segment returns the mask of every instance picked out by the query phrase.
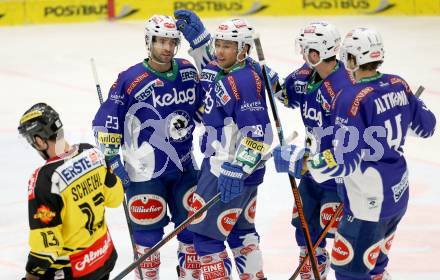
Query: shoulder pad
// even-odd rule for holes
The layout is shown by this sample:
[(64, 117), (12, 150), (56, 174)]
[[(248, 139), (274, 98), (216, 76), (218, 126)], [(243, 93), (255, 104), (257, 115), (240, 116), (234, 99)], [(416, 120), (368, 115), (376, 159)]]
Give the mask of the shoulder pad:
[(370, 86), (367, 86), (358, 91), (355, 97), (352, 101), (349, 111), (349, 115), (353, 117), (354, 117), (358, 114), (360, 105), (363, 100), (364, 100), (366, 96), (373, 92), (374, 92), (374, 88)]
[(175, 58), (175, 60), (179, 66), (180, 69), (180, 67), (185, 68), (195, 68), (193, 64), (189, 61), (185, 59), (181, 58)]
[(390, 78), (390, 82), (392, 85), (397, 84), (402, 84), (404, 87), (406, 92), (409, 93), (411, 91), (409, 86), (406, 81), (401, 78), (397, 76), (392, 75)]

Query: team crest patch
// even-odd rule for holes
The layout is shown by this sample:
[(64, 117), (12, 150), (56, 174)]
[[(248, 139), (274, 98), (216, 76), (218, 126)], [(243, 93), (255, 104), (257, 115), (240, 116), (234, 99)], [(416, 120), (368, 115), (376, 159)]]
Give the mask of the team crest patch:
[(53, 219), (56, 215), (56, 213), (51, 210), (48, 206), (44, 205), (40, 205), (33, 217), (34, 219), (39, 220), (45, 224), (49, 224)]

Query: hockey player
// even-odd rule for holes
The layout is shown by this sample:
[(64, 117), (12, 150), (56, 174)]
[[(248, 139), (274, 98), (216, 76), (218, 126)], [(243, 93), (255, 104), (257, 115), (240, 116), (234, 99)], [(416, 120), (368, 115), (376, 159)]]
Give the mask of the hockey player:
[[(345, 88), (335, 99), (333, 111), (335, 122), (335, 147), (327, 149), (304, 162), (315, 181), (322, 182), (334, 178), (342, 177), (343, 184), (338, 184), (338, 189), (343, 201), (345, 214), (338, 227), (332, 252), (332, 266), (338, 280), (359, 279), (392, 279), (386, 271), (388, 255), (396, 229), (407, 208), (409, 193), (408, 171), (403, 152), (403, 146), (408, 132), (424, 138), (432, 136), (434, 132), (436, 121), (434, 116), (419, 98), (414, 95), (406, 82), (400, 76), (380, 73), (376, 70), (383, 63), (384, 54), (382, 38), (375, 30), (359, 28), (348, 33), (342, 45), (341, 56), (347, 67), (355, 73), (356, 85)], [(301, 169), (303, 159), (292, 157), (291, 164), (294, 173)], [(297, 146), (291, 149), (298, 150)]]
[[(98, 111), (93, 122), (94, 129), (97, 133), (97, 141), (103, 148), (107, 157), (117, 154), (121, 143), (125, 162), (125, 170), (119, 162), (120, 177), (129, 177), (130, 183), (126, 190), (130, 216), (133, 226), (134, 239), (140, 255), (144, 253), (161, 240), (164, 234), (164, 227), (171, 221), (167, 214), (167, 205), (171, 214), (171, 220), (176, 226), (186, 219), (192, 195), (196, 185), (197, 172), (192, 153), (192, 135), (195, 125), (196, 112), (202, 101), (198, 92), (198, 72), (188, 60), (174, 58), (180, 43), (180, 34), (173, 18), (166, 16), (153, 16), (148, 21), (145, 28), (145, 36), (148, 58), (121, 73), (111, 88), (108, 98)], [(179, 243), (178, 254), (180, 279), (200, 279), (200, 264), (193, 247), (193, 234), (186, 229), (177, 236)], [(141, 264), (143, 279), (159, 279), (160, 255), (158, 251)]]
[[(235, 19), (222, 22), (213, 34), (213, 40), (216, 59), (207, 64), (201, 73), (201, 85), (205, 94), (203, 113), (203, 123), (205, 127), (201, 145), (205, 156), (201, 169), (197, 188), (193, 198), (192, 208), (196, 211), (220, 191), (222, 202), (211, 207), (206, 214), (189, 226), (189, 229), (195, 233), (194, 242), (196, 251), (201, 257), (202, 273), (205, 279), (231, 279), (231, 262), (226, 251), (224, 241), (226, 240), (233, 253), (236, 266), (241, 279), (265, 279), (262, 266), (262, 257), (259, 245), (259, 238), (254, 222), (256, 203), (257, 187), (263, 180), (265, 169), (259, 166), (262, 155), (266, 152), (272, 140), (272, 134), (268, 116), (262, 77), (254, 62), (248, 58), (253, 42), (253, 28), (243, 20)], [(206, 60), (209, 56), (207, 44), (196, 44), (206, 33), (203, 25), (195, 14), (189, 11), (176, 11), (177, 24), (192, 47), (191, 53), (199, 66), (204, 64), (199, 54), (207, 54), (202, 56)]]
[[(296, 42), (306, 63), (287, 77), (283, 86), (283, 90), (277, 94), (278, 99), (282, 101), (287, 108), (300, 108), (302, 118), (305, 128), (306, 137), (305, 141), (307, 153), (299, 156), (312, 155), (332, 147), (333, 134), (331, 119), (331, 103), (336, 94), (343, 88), (353, 84), (353, 79), (342, 63), (336, 59), (341, 41), (340, 34), (334, 25), (326, 22), (312, 22), (301, 29)], [(305, 216), (313, 244), (318, 238), (319, 234), (329, 221), (340, 202), (336, 189), (336, 183), (334, 179), (319, 183), (314, 180), (309, 172), (305, 172), (301, 177), (299, 188)], [(330, 259), (325, 248), (326, 244), (325, 238), (319, 245), (316, 254), (321, 278), (325, 279), (330, 267)], [(279, 172), (288, 172), (290, 154), (289, 146), (286, 146), (286, 151), (278, 146), (274, 151), (275, 168)], [(300, 264), (306, 253), (306, 245), (295, 204), (294, 209), (292, 223), (296, 228), (295, 238), (300, 248)], [(315, 279), (309, 262), (300, 271), (301, 279)], [(332, 237), (337, 226), (336, 222), (327, 237)], [(337, 221), (341, 218), (337, 216)]]
[(90, 280), (103, 279), (109, 279), (109, 274), (116, 262), (117, 254), (105, 221), (105, 207), (118, 207), (123, 199), (123, 188), (120, 180), (113, 174), (100, 151), (88, 144), (69, 145), (63, 137), (62, 123), (57, 112), (45, 103), (37, 103), (24, 113), (20, 121), (18, 131), (39, 153), (47, 162), (41, 167), (36, 169), (29, 181), (28, 192), (28, 206), (30, 231), (29, 244), (31, 248), (26, 266), (27, 273), (25, 279), (29, 280), (76, 279)]

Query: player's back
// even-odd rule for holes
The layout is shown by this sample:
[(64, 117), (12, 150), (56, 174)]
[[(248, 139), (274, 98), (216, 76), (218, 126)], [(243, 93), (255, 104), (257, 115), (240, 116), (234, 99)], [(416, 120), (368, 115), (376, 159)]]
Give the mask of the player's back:
[[(359, 140), (355, 149), (344, 157), (346, 171), (351, 170), (354, 165), (354, 172), (343, 179), (349, 196), (355, 204), (350, 207), (357, 216), (367, 220), (375, 220), (392, 216), (405, 210), (409, 196), (408, 189), (409, 184), (407, 166), (403, 153), (405, 138), (409, 130), (417, 126), (421, 137), (427, 137), (433, 134), (435, 123), (435, 117), (423, 104), (418, 98), (414, 96), (407, 84), (403, 79), (395, 75), (383, 74), (379, 73), (376, 77), (362, 80), (352, 87), (346, 88), (336, 100), (336, 128), (343, 128), (351, 133), (358, 134)], [(368, 187), (364, 186), (368, 180)]]
[(29, 204), (29, 211), (33, 218), (30, 221), (31, 232), (30, 239), (31, 251), (37, 253), (50, 252), (54, 255), (53, 262), (58, 258), (68, 260), (55, 265), (60, 267), (71, 266), (73, 275), (79, 278), (101, 267), (110, 271), (116, 259), (116, 253), (105, 222), (105, 207), (117, 207), (123, 200), (123, 190), (120, 180), (108, 171), (103, 154), (99, 150), (88, 144), (74, 145), (70, 152), (62, 156), (51, 159), (37, 171), (34, 183), (30, 181)]

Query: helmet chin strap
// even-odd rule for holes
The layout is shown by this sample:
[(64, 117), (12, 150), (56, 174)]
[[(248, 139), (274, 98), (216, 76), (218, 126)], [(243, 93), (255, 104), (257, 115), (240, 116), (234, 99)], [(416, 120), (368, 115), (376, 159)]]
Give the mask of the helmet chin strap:
[(321, 57), (320, 58), (318, 61), (319, 62), (313, 63), (311, 63), (308, 57), (308, 52), (305, 56), (305, 59), (307, 63), (311, 68), (315, 68), (318, 65), (323, 61)]

